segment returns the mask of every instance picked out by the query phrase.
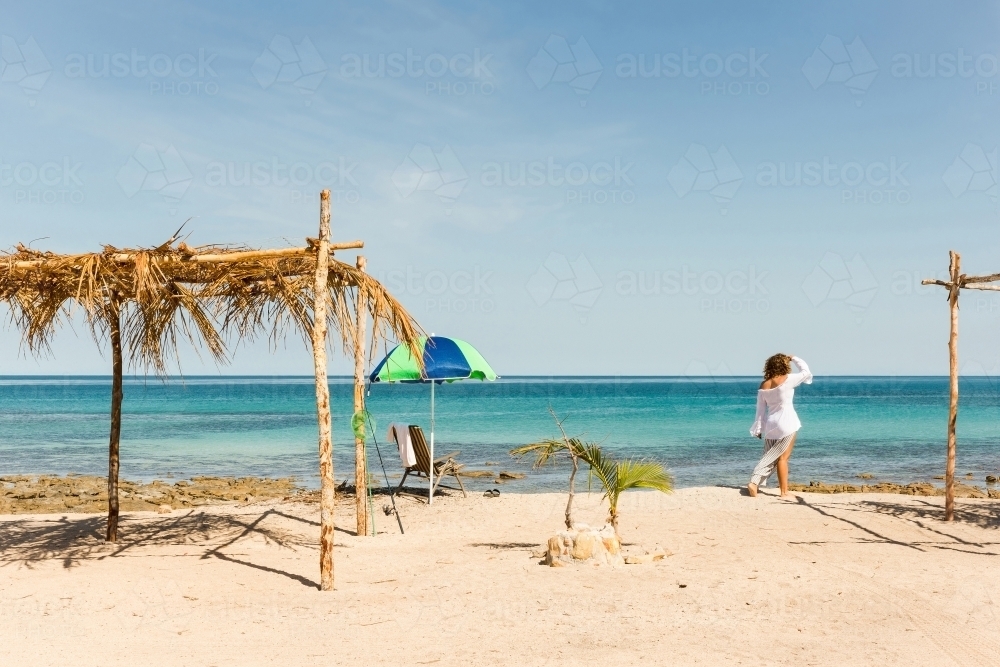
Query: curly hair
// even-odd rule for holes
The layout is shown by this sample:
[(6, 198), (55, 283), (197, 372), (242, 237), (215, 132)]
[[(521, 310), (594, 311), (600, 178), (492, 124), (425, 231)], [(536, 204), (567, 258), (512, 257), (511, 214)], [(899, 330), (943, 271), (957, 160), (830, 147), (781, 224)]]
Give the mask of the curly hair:
[(791, 357), (782, 353), (778, 353), (768, 358), (765, 362), (763, 372), (765, 380), (769, 380), (775, 377), (788, 374), (791, 370)]

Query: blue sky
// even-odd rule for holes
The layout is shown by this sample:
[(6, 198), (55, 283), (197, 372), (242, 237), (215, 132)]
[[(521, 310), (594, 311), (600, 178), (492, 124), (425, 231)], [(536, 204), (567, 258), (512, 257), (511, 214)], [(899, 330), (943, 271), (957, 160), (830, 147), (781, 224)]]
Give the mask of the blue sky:
[[(428, 331), (473, 341), (501, 374), (757, 374), (765, 356), (780, 350), (806, 357), (820, 374), (945, 374), (948, 313), (942, 291), (918, 284), (947, 270), (947, 250), (959, 250), (966, 273), (1000, 272), (997, 147), (1000, 142), (1000, 42), (993, 3), (840, 3), (826, 7), (787, 3), (459, 3), (297, 3), (143, 3), (5, 3), (0, 18), (4, 68), (0, 90), (0, 245), (24, 242), (64, 252), (161, 243), (189, 216), (190, 242), (282, 246), (316, 233), (319, 189), (333, 190), (335, 238), (365, 239), (369, 270), (387, 283)], [(18, 356), (18, 333), (9, 326), (0, 339), (8, 352), (1, 373), (107, 373), (108, 367), (81, 326), (63, 331), (49, 360)], [(963, 296), (961, 367), (968, 374), (999, 373), (1000, 296), (969, 292)], [(276, 351), (260, 343), (238, 349), (224, 369), (185, 353), (185, 373), (309, 373), (306, 346), (291, 338)], [(350, 372), (349, 362), (334, 357), (332, 372)]]

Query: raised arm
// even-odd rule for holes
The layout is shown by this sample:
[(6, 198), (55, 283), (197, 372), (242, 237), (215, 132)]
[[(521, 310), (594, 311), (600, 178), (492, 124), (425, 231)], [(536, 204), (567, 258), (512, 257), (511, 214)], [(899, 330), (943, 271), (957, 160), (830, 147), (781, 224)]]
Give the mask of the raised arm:
[(786, 382), (792, 387), (802, 384), (812, 384), (813, 376), (808, 366), (804, 360), (796, 356), (791, 356), (792, 362), (798, 367), (799, 371), (788, 375)]
[(757, 399), (756, 414), (755, 419), (750, 429), (750, 434), (754, 437), (761, 437), (764, 421), (766, 417), (766, 402), (762, 394), (758, 391)]

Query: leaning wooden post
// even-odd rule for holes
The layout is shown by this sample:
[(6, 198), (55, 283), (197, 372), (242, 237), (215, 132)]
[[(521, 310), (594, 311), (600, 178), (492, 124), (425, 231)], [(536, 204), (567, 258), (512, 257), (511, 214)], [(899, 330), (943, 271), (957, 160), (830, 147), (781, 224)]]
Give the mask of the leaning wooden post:
[(320, 223), (314, 289), (314, 318), (312, 332), (312, 342), (318, 422), (321, 493), (320, 571), (321, 575), (321, 590), (329, 591), (334, 589), (334, 571), (333, 566), (335, 489), (333, 468), (330, 407), (326, 352), (327, 316), (330, 227), (330, 190), (322, 190), (320, 200)]
[(950, 370), (950, 392), (947, 443), (947, 456), (945, 482), (945, 521), (954, 521), (954, 482), (956, 459), (956, 429), (959, 391), (958, 382), (958, 358), (957, 354), (958, 334), (958, 304), (961, 285), (960, 260), (960, 254), (950, 250), (950, 281), (949, 294), (950, 316), (949, 354)]
[[(357, 317), (355, 337), (354, 402), (354, 414), (365, 409), (364, 396), (365, 379), (364, 375), (365, 369), (364, 363), (367, 316), (367, 299), (363, 287), (359, 284), (357, 293), (356, 312)], [(355, 479), (357, 530), (357, 536), (368, 535), (368, 506), (367, 502), (368, 480), (366, 457), (365, 439), (355, 437)], [(358, 255), (356, 266), (361, 273), (365, 271), (366, 262), (365, 257)]]
[(122, 380), (123, 370), (120, 322), (120, 306), (116, 295), (112, 294), (109, 305), (109, 332), (112, 351), (113, 371), (111, 402), (111, 421), (109, 443), (108, 496), (108, 515), (106, 541), (116, 543), (119, 518), (119, 499), (118, 490), (121, 413), (123, 395)]

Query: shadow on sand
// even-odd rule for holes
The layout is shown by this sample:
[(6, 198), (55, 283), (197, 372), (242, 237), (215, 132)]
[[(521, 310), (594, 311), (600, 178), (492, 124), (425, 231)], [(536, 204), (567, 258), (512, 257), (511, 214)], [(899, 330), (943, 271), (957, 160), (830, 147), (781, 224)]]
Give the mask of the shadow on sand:
[[(958, 534), (955, 529), (964, 524), (987, 529), (1000, 529), (1000, 503), (978, 503), (958, 504), (955, 509), (955, 523), (946, 523), (943, 504), (936, 504), (923, 499), (912, 502), (864, 501), (854, 504), (824, 504), (820, 502), (810, 502), (800, 496), (794, 501), (800, 506), (806, 507), (825, 517), (850, 525), (866, 535), (862, 542), (894, 544), (919, 551), (927, 551), (933, 549), (944, 549), (985, 556), (1000, 556), (1000, 541), (971, 540)], [(897, 539), (878, 531), (865, 518), (873, 513), (900, 519), (919, 530), (927, 539)]]
[(319, 583), (303, 576), (225, 554), (223, 550), (240, 540), (251, 535), (263, 538), (266, 543), (289, 549), (317, 549), (317, 536), (293, 532), (268, 519), (284, 519), (318, 527), (317, 522), (273, 509), (269, 509), (259, 514), (217, 514), (191, 511), (164, 517), (130, 514), (122, 514), (117, 543), (104, 542), (106, 518), (101, 515), (70, 519), (53, 514), (51, 518), (16, 519), (0, 522), (0, 567), (17, 563), (30, 567), (35, 563), (50, 560), (61, 560), (65, 568), (73, 567), (82, 561), (121, 557), (138, 548), (150, 546), (187, 546), (203, 550), (200, 559), (216, 558), (231, 563), (287, 577), (304, 585), (318, 588)]

